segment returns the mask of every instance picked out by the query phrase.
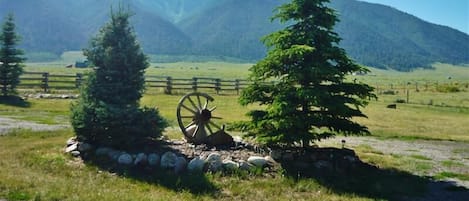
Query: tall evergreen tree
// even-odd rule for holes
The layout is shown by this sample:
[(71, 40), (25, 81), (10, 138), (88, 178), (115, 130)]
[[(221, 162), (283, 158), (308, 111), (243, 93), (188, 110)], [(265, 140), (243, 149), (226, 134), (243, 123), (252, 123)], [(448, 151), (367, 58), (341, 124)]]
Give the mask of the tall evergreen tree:
[(24, 54), (22, 50), (16, 48), (20, 39), (16, 32), (15, 27), (14, 18), (13, 14), (9, 14), (6, 19), (2, 27), (2, 31), (0, 34), (0, 84), (2, 97), (16, 93), (15, 89), (20, 82), (19, 77), (23, 73), (22, 63), (26, 60), (21, 56)]
[(368, 133), (367, 128), (353, 121), (352, 117), (366, 117), (359, 109), (367, 104), (366, 98), (375, 97), (372, 87), (362, 83), (347, 82), (346, 76), (354, 72), (367, 71), (366, 69), (354, 63), (338, 45), (340, 38), (333, 30), (335, 24), (338, 20), (333, 9), (328, 8), (326, 4), (330, 0), (291, 0), (293, 1), (278, 7), (272, 20), (278, 19), (282, 23), (288, 23), (288, 26), (284, 29), (266, 36), (262, 41), (270, 48), (267, 56), (251, 68), (250, 80), (254, 82), (244, 90), (240, 98), (240, 103), (244, 105), (256, 103), (266, 106), (261, 110), (255, 110), (247, 113), (253, 120), (244, 124), (251, 135), (255, 137), (259, 142), (269, 145), (291, 146), (298, 143), (308, 147), (312, 141), (327, 138), (339, 133), (350, 134), (359, 134)]
[(158, 113), (157, 109), (139, 108), (139, 100), (142, 96), (144, 89), (144, 73), (149, 64), (137, 41), (134, 31), (129, 22), (131, 14), (120, 6), (116, 12), (111, 10), (111, 20), (100, 31), (96, 37), (91, 40), (90, 47), (84, 50), (84, 55), (96, 66), (96, 70), (90, 74), (86, 86), (82, 89), (80, 99), (72, 107), (71, 123), (77, 135), (81, 140), (117, 147), (126, 147), (133, 146), (148, 137), (159, 137), (166, 126), (166, 122)]

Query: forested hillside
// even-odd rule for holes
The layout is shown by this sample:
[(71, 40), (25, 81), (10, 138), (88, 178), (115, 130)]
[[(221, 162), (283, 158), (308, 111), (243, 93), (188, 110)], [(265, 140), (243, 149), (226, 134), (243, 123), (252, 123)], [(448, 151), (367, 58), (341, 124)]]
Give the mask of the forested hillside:
[[(123, 6), (128, 6), (135, 14), (131, 19), (139, 39), (146, 53), (168, 55), (192, 55), (209, 57), (233, 57), (248, 61), (256, 61), (265, 55), (266, 49), (260, 40), (263, 36), (284, 26), (275, 21), (270, 21), (274, 9), (287, 0), (102, 0), (98, 1), (92, 0), (0, 0), (0, 13), (14, 12), (19, 33), (22, 37), (22, 48), (26, 50), (32, 62), (36, 59), (53, 59), (65, 51), (79, 50), (87, 46), (89, 39), (108, 18), (111, 5), (115, 7), (121, 2)], [(469, 63), (469, 35), (450, 28), (429, 23), (390, 7), (353, 0), (333, 0), (330, 6), (336, 9), (341, 19), (336, 28), (343, 40), (340, 44), (354, 60), (362, 64), (382, 68), (391, 68), (405, 71), (418, 67), (429, 67), (432, 62), (458, 63)]]

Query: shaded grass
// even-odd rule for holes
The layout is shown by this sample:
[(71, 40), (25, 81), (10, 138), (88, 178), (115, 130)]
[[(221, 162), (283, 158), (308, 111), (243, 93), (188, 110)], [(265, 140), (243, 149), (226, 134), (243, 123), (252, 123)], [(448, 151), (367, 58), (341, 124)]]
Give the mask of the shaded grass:
[(459, 179), (465, 181), (469, 181), (469, 174), (463, 174), (451, 172), (441, 172), (437, 174), (434, 177), (437, 179), (454, 178)]

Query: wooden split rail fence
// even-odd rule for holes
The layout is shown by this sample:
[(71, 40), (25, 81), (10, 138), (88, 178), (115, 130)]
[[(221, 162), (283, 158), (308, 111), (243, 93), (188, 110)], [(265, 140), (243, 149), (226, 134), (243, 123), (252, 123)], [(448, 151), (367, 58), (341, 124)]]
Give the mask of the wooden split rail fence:
[[(239, 79), (229, 80), (225, 80), (218, 78), (198, 77), (194, 77), (190, 79), (176, 78), (168, 76), (146, 76), (145, 79), (147, 89), (155, 88), (159, 88), (163, 89), (165, 93), (170, 94), (177, 90), (182, 91), (188, 91), (186, 90), (196, 91), (206, 89), (214, 90), (218, 94), (222, 91), (236, 91), (237, 94), (250, 83), (246, 80)], [(76, 90), (81, 86), (86, 78), (84, 74), (79, 73), (75, 74), (51, 74), (47, 72), (25, 72), (20, 78), (21, 83), (19, 86), (20, 89), (25, 89), (40, 90), (48, 93), (51, 90)]]

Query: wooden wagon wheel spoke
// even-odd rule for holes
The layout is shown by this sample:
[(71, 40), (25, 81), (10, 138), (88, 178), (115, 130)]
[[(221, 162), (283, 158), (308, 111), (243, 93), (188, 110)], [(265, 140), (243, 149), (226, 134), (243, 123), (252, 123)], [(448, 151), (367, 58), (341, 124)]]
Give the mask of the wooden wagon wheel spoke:
[(191, 104), (193, 107), (194, 108), (198, 110), (199, 112), (201, 109), (201, 108), (196, 106), (196, 105), (190, 97), (187, 97), (187, 99)]
[(197, 96), (198, 104), (199, 104), (199, 108), (202, 108), (202, 102), (201, 104), (200, 94), (195, 95)]
[(207, 109), (208, 108), (209, 100), (208, 98), (207, 98), (205, 103), (203, 109)]
[(208, 110), (211, 112), (212, 112), (218, 107), (216, 106), (215, 106), (210, 109)]
[(181, 108), (182, 107), (187, 110), (194, 114), (198, 113), (197, 112), (188, 107), (183, 104), (181, 104)]
[(195, 123), (193, 120), (191, 123), (184, 127), (185, 130), (194, 125), (195, 125)]
[(221, 130), (222, 127), (219, 126), (212, 121), (209, 121), (209, 124), (212, 125), (218, 129)]
[(194, 116), (181, 116), (181, 118), (185, 119), (194, 118)]
[(214, 134), (214, 133), (211, 127), (210, 128), (210, 124), (207, 124), (206, 127), (210, 134), (210, 135)]
[(222, 117), (220, 117), (212, 116), (211, 119), (222, 119)]

